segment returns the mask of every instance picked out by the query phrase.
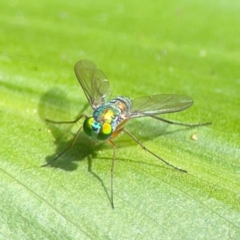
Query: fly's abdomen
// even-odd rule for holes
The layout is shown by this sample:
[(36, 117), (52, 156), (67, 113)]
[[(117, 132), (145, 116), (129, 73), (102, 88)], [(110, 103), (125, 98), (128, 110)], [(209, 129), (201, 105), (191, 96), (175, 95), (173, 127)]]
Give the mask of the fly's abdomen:
[(131, 105), (131, 100), (126, 97), (120, 96), (115, 98), (110, 101), (110, 104), (113, 104), (118, 110), (119, 108), (120, 115), (125, 115), (129, 113), (130, 113)]

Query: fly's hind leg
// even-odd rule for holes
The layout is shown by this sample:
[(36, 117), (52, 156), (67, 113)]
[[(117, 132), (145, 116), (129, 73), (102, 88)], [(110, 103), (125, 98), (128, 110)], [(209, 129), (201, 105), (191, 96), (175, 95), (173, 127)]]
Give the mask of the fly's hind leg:
[(212, 124), (211, 122), (207, 122), (203, 123), (195, 124), (184, 123), (176, 122), (169, 120), (161, 118), (157, 116), (153, 116), (155, 115), (151, 116), (149, 117), (151, 117), (158, 120), (171, 124), (184, 126), (191, 127), (197, 127), (210, 125)]
[(166, 164), (171, 167), (177, 170), (182, 172), (187, 173), (187, 171), (178, 167), (175, 166), (171, 164), (153, 152), (146, 147), (131, 133), (125, 128), (122, 130), (129, 135), (134, 141), (142, 147), (142, 149), (143, 149), (148, 152), (152, 155)]

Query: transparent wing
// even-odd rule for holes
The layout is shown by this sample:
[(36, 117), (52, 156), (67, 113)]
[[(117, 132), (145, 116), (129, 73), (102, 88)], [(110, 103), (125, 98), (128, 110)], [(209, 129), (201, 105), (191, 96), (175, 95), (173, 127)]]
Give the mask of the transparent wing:
[(148, 96), (137, 98), (131, 101), (132, 105), (131, 110), (128, 116), (129, 118), (133, 118), (147, 116), (160, 114), (176, 112), (184, 110), (190, 107), (193, 103), (193, 99), (190, 97), (183, 95), (166, 94), (163, 94), (159, 95)]
[(106, 102), (105, 98), (109, 95), (110, 89), (110, 84), (102, 70), (98, 69), (96, 65), (92, 62), (88, 60), (81, 60), (76, 63), (76, 64), (74, 68), (77, 78), (87, 98), (93, 109), (95, 109), (100, 105), (105, 103)]

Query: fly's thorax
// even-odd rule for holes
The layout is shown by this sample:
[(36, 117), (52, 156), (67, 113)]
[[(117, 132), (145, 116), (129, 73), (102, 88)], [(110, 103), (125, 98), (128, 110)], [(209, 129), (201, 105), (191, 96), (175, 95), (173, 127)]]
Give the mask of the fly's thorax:
[(111, 137), (112, 134), (120, 123), (127, 119), (127, 116), (130, 111), (131, 106), (131, 102), (128, 98), (124, 97), (118, 97), (114, 99), (113, 99), (109, 102), (105, 104), (100, 106), (94, 110), (93, 115), (92, 117), (88, 117), (84, 122), (83, 127), (85, 133), (92, 138), (96, 140), (106, 140)]
[(107, 123), (112, 124), (116, 119), (119, 116), (120, 112), (118, 108), (117, 108), (113, 105), (109, 103), (108, 104), (102, 105), (97, 108), (93, 113), (93, 117), (96, 122), (103, 124), (103, 123)]

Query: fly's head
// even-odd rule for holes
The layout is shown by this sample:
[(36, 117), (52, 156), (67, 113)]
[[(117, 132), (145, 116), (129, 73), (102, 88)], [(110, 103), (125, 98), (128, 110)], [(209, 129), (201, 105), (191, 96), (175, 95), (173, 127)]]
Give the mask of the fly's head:
[(83, 129), (85, 133), (93, 139), (96, 140), (106, 140), (111, 137), (113, 130), (112, 132), (112, 127), (110, 123), (108, 122), (103, 122), (103, 123), (96, 121), (93, 117), (90, 117), (86, 118), (83, 124)]

